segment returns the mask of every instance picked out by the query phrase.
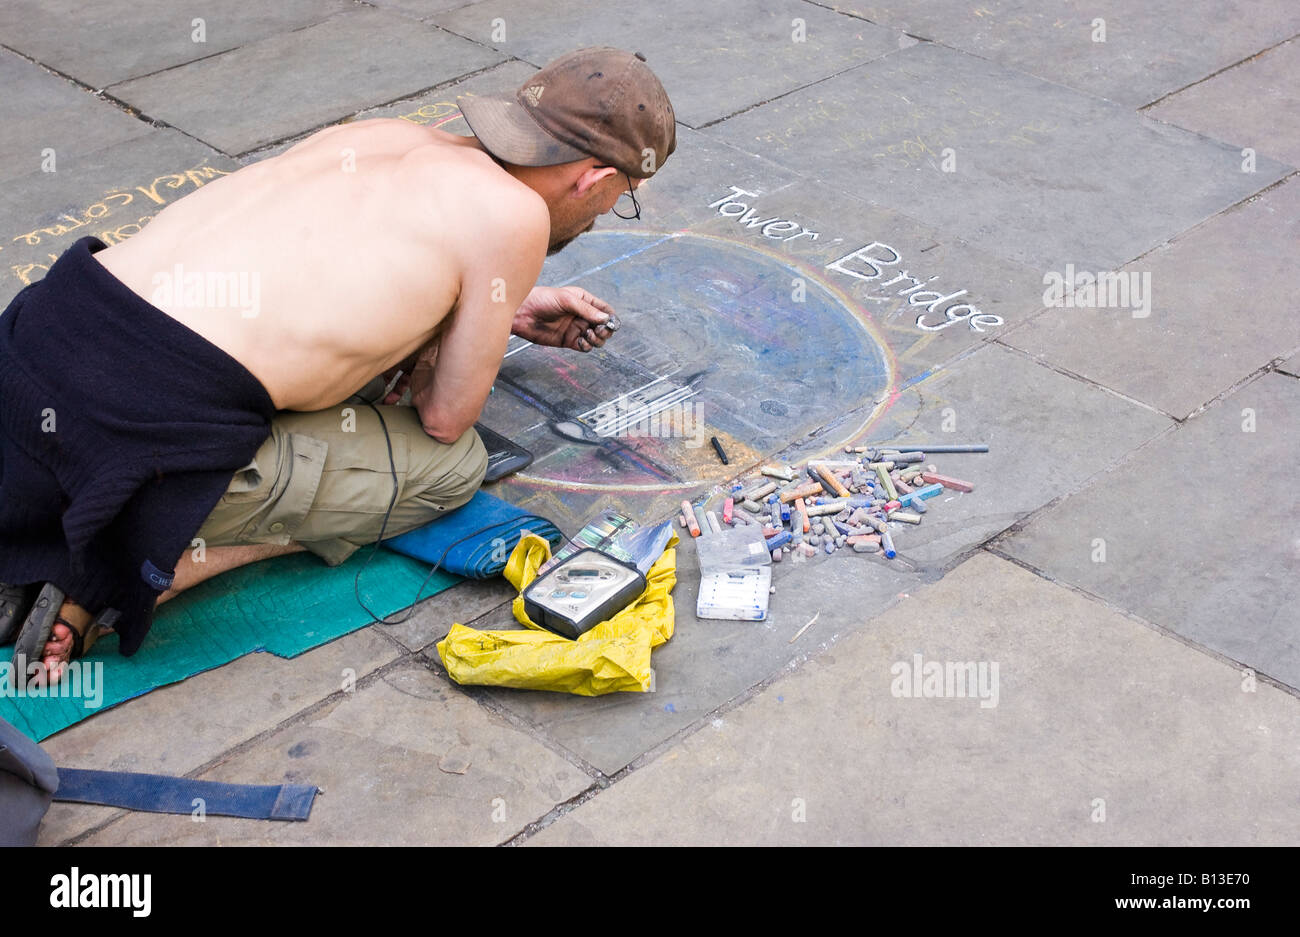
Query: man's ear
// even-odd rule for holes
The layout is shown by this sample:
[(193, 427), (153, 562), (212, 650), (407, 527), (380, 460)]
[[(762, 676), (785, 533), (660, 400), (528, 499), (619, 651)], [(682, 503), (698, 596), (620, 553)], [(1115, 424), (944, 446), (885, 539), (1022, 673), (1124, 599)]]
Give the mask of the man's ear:
[(597, 185), (605, 179), (618, 173), (617, 168), (610, 166), (597, 166), (593, 165), (584, 170), (575, 183), (573, 193), (575, 197), (585, 197)]

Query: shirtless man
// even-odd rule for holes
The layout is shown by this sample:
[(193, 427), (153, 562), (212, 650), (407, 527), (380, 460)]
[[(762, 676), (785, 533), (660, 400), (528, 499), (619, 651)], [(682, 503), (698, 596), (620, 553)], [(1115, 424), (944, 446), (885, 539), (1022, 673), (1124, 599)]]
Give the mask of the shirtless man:
[[(205, 578), (256, 560), (308, 548), (337, 563), (361, 543), (377, 540), (375, 508), (363, 508), (354, 529), (335, 528), (308, 534), (324, 498), (305, 505), (289, 526), (242, 517), (223, 526), (218, 515), (293, 488), (282, 476), (313, 454), (320, 457), (311, 489), (331, 477), (337, 438), (312, 427), (339, 424), (339, 406), (364, 386), (389, 385), (398, 368), (408, 374), (411, 408), (381, 407), (388, 432), (428, 435), (412, 442), (406, 482), (411, 482), (417, 460), (434, 467), (422, 501), (403, 498), (385, 535), (401, 533), (468, 499), (481, 481), (485, 458), (473, 426), (488, 395), (512, 333), (538, 343), (589, 351), (610, 336), (612, 309), (580, 288), (535, 288), (544, 257), (567, 244), (658, 168), (676, 146), (669, 99), (641, 56), (610, 49), (588, 49), (566, 55), (531, 77), (513, 96), (462, 98), (462, 109), (475, 137), (462, 137), (395, 119), (367, 120), (324, 129), (276, 157), (247, 166), (196, 191), (165, 209), (138, 235), (92, 255), (115, 279), (243, 366), (261, 384), (277, 412), (250, 482), (240, 471), (199, 535), (214, 531), (201, 564), (178, 556), (174, 573), (147, 577), (161, 602)], [(158, 286), (174, 271), (248, 274), (259, 291), (255, 314), (186, 303), (179, 283), (167, 303)], [(63, 604), (39, 655), (51, 680), (99, 631), (74, 594), (57, 593)], [(386, 505), (392, 493), (384, 436), (367, 434), (365, 460), (383, 471), (364, 473), (370, 499)], [(404, 380), (378, 403), (393, 404), (406, 388)], [(374, 424), (365, 402), (354, 411)], [(168, 408), (185, 410), (186, 400), (173, 400)], [(9, 581), (0, 551), (0, 580)], [(255, 526), (266, 536), (248, 538)]]

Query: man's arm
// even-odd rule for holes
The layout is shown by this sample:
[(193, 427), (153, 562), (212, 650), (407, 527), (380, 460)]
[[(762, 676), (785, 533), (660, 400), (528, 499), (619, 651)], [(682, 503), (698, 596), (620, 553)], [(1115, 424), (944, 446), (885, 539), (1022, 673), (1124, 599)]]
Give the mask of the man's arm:
[(436, 368), (430, 364), (428, 354), (422, 354), (412, 376), (413, 401), (426, 432), (440, 442), (451, 444), (476, 422), (497, 375), (509, 339), (514, 313), (534, 285), (544, 259), (549, 236), (549, 216), (540, 198), (522, 199), (495, 224), (488, 223), (480, 236), (468, 236), (462, 240), (471, 246), (497, 243), (503, 247), (488, 254), (469, 257), (459, 296), (446, 327), (430, 350), (436, 358)]

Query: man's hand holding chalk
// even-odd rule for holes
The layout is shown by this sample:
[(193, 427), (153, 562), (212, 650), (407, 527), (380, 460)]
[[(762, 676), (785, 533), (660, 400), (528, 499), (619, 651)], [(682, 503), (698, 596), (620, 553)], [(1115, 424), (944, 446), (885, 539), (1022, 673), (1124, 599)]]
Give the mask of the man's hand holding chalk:
[(534, 287), (516, 312), (513, 320), (512, 333), (536, 344), (566, 348), (586, 352), (603, 345), (619, 325), (613, 309), (606, 303), (578, 286), (559, 287)]

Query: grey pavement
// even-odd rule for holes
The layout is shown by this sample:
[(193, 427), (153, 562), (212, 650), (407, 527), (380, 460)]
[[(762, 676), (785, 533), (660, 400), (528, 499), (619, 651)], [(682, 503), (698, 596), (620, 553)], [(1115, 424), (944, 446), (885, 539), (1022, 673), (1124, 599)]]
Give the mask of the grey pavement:
[[(508, 584), (467, 582), (425, 601), (402, 626), (372, 625), (290, 660), (257, 653), (90, 717), (44, 743), (60, 764), (261, 783), (312, 782), (326, 789), (307, 824), (160, 816), (57, 804), (41, 833), (45, 844), (1294, 844), (1300, 840), (1300, 668), (1299, 327), (1290, 302), (1300, 289), (1300, 11), (1290, 0), (1160, 0), (1151, 4), (933, 0), (735, 0), (721, 4), (481, 0), (308, 0), (256, 5), (208, 0), (183, 15), (163, 0), (14, 0), (0, 10), (0, 298), (6, 302), (80, 236), (127, 239), (172, 201), (337, 122), (384, 117), (466, 134), (455, 96), (511, 90), (553, 57), (584, 44), (642, 50), (677, 106), (679, 150), (641, 191), (643, 222), (601, 219), (595, 233), (547, 261), (541, 283), (577, 282), (615, 303), (629, 328), (586, 359), (516, 348), (483, 418), (537, 449), (536, 466), (494, 490), (574, 529), (605, 505), (658, 521), (683, 497), (717, 495), (746, 469), (874, 441), (988, 442), (990, 454), (930, 457), (975, 490), (936, 497), (919, 527), (896, 524), (897, 560), (846, 552), (778, 565), (766, 622), (698, 620), (698, 560), (689, 536), (679, 549), (675, 637), (654, 653), (655, 691), (593, 698), (455, 684), (434, 648), (453, 623), (512, 628)], [(523, 393), (563, 366), (570, 386), (611, 396), (610, 375), (665, 366), (689, 370), (707, 422), (737, 456), (730, 467), (673, 439), (639, 444), (677, 472), (672, 485), (597, 464), (553, 436)]]

